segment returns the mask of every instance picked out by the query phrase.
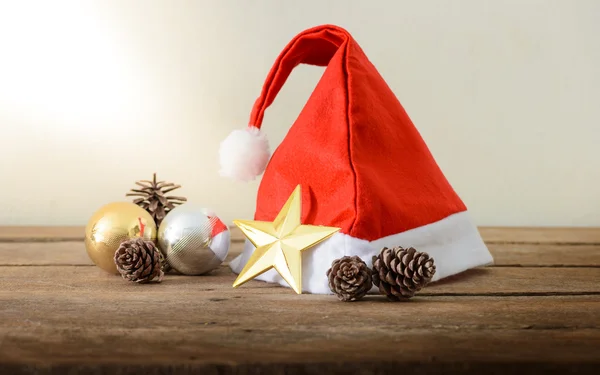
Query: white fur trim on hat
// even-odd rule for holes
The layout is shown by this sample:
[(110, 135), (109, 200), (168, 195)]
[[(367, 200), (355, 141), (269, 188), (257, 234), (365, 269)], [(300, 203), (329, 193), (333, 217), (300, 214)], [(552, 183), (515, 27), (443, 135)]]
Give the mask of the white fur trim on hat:
[[(372, 265), (372, 257), (378, 255), (383, 247), (393, 247), (397, 246), (414, 247), (419, 251), (428, 253), (434, 260), (436, 267), (436, 273), (431, 281), (437, 281), (475, 267), (493, 264), (493, 259), (472, 221), (468, 212), (464, 211), (449, 216), (439, 221), (370, 242), (341, 233), (337, 233), (328, 239), (313, 247), (302, 252), (302, 284), (304, 292), (316, 294), (331, 294), (326, 273), (333, 261), (344, 256), (359, 256), (370, 268)], [(250, 242), (246, 240), (244, 252), (230, 262), (230, 267), (235, 274), (239, 274), (256, 248)], [(254, 279), (289, 287), (286, 281), (276, 272), (273, 268)], [(371, 293), (378, 293), (377, 287), (373, 287)]]
[(221, 143), (219, 152), (220, 162), (220, 174), (222, 176), (242, 181), (249, 181), (254, 179), (263, 173), (266, 167), (270, 157), (269, 143), (265, 135), (257, 127), (251, 126), (243, 130), (235, 130)]

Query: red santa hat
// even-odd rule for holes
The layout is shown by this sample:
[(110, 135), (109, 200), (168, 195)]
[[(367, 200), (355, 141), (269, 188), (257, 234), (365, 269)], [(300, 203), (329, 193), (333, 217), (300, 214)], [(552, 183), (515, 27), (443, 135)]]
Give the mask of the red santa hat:
[[(302, 223), (338, 227), (342, 230), (321, 244), (303, 252), (303, 290), (310, 293), (330, 293), (326, 273), (333, 260), (349, 255), (357, 255), (370, 265), (372, 256), (377, 255), (383, 247), (410, 246), (428, 253), (435, 259), (437, 270), (434, 281), (472, 268), (492, 263), (493, 259), (470, 218), (467, 208), (444, 176), (423, 140), (399, 101), (358, 44), (346, 30), (336, 26), (326, 25), (309, 29), (296, 36), (283, 50), (272, 67), (252, 111), (249, 127), (235, 131), (220, 145), (221, 175), (248, 181), (265, 172), (258, 191), (255, 220), (272, 221), (298, 184), (302, 186)], [(300, 64), (326, 66), (324, 74), (282, 143), (270, 158), (266, 137), (260, 130), (265, 113), (293, 69)], [(234, 272), (239, 273), (255, 248), (247, 240), (244, 252), (230, 263)], [(288, 285), (273, 269), (259, 276), (260, 280)]]

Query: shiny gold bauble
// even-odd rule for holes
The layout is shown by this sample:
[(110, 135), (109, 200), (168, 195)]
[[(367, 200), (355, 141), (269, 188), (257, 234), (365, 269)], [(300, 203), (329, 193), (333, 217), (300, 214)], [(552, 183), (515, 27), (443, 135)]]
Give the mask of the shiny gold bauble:
[(85, 245), (88, 255), (95, 264), (102, 269), (110, 273), (118, 274), (114, 261), (114, 255), (120, 244), (125, 240), (140, 237), (152, 241), (156, 241), (157, 228), (153, 219), (149, 213), (140, 207), (133, 203), (127, 202), (116, 202), (105, 205), (94, 214), (89, 221), (86, 227), (85, 234)]

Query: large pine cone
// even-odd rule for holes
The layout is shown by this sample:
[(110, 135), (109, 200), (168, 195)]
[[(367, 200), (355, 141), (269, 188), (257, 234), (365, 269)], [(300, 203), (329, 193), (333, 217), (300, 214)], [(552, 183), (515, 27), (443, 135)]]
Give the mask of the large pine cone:
[(426, 253), (416, 251), (413, 247), (406, 249), (399, 247), (391, 248), (383, 248), (379, 255), (373, 258), (373, 284), (379, 288), (380, 293), (386, 295), (388, 299), (396, 301), (413, 297), (415, 294), (430, 282), (436, 271), (436, 267), (432, 258)]
[(145, 240), (141, 238), (134, 239), (122, 242), (115, 254), (114, 259), (117, 269), (123, 278), (132, 281), (139, 283), (146, 283), (154, 281), (161, 282), (164, 275), (162, 268), (162, 256), (155, 244), (151, 241)]
[(327, 271), (327, 275), (329, 282), (329, 286), (332, 292), (336, 294), (339, 299), (345, 302), (356, 301), (365, 296), (372, 287), (372, 283), (371, 270), (367, 267), (366, 263), (357, 256), (345, 256), (340, 259), (335, 260), (332, 264), (331, 268)]

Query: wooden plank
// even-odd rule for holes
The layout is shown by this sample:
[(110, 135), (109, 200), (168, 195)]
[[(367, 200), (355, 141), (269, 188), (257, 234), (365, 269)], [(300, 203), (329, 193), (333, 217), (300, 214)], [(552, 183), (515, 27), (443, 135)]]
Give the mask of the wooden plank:
[(479, 230), (482, 237), (487, 243), (540, 243), (547, 244), (551, 243), (558, 244), (600, 244), (600, 228), (596, 227), (480, 227)]
[[(473, 269), (430, 285), (421, 292), (427, 295), (539, 295), (600, 294), (600, 268), (554, 268), (500, 267)], [(46, 267), (0, 267), (0, 285), (6, 290), (14, 291), (20, 295), (34, 293), (58, 293), (57, 289), (72, 290), (84, 290), (91, 295), (102, 293), (121, 293), (126, 287), (133, 287), (115, 275), (108, 274), (96, 267), (48, 266)], [(177, 275), (168, 275), (162, 284), (145, 290), (150, 291), (154, 294), (160, 294), (162, 290), (168, 293), (180, 293), (181, 289), (194, 288), (218, 290), (224, 294), (232, 291), (231, 285), (235, 278), (228, 266), (224, 265), (208, 276), (194, 277), (185, 277)], [(252, 281), (236, 289), (250, 294), (279, 293), (292, 294), (290, 289), (259, 281)]]
[[(586, 227), (480, 227), (479, 230), (484, 240), (488, 243), (547, 243), (586, 244), (600, 244), (600, 228), (594, 227), (590, 228)], [(84, 227), (80, 226), (61, 227), (45, 226), (20, 227), (0, 226), (0, 242), (51, 241), (70, 241), (83, 240), (84, 232)], [(233, 241), (242, 241), (244, 237), (237, 227), (231, 228)]]
[[(265, 292), (258, 298), (237, 288), (224, 295), (219, 291), (205, 290), (201, 283), (195, 288), (172, 288), (165, 284), (143, 286), (126, 283), (120, 292), (88, 294), (83, 288), (65, 289), (56, 293), (25, 293), (19, 297), (0, 291), (0, 344), (0, 369), (8, 373), (72, 373), (83, 367), (94, 373), (129, 374), (186, 374), (202, 370), (211, 373), (294, 373), (303, 374), (330, 373), (394, 373), (398, 370), (478, 374), (510, 369), (516, 373), (556, 373), (576, 371), (590, 374), (593, 367), (600, 364), (599, 320), (600, 305), (598, 296), (554, 297), (420, 297), (406, 303), (389, 303), (374, 299), (347, 304), (326, 296)], [(171, 289), (171, 293), (163, 293), (160, 289)]]
[[(0, 242), (0, 266), (38, 266), (61, 265), (84, 266), (93, 266), (93, 263), (87, 254), (83, 242), (78, 241), (76, 242), (48, 242), (44, 243), (34, 242), (10, 242), (4, 243)], [(228, 258), (228, 260), (240, 254), (243, 249), (243, 243), (232, 243), (231, 249)]]
[(0, 242), (38, 242), (61, 241), (83, 241), (84, 237), (84, 227), (78, 226), (0, 226)]
[(12, 266), (23, 265), (94, 265), (87, 253), (83, 242), (77, 242), (49, 242), (45, 243), (33, 242), (20, 242), (0, 243), (0, 265), (10, 265)]
[(460, 295), (464, 294), (493, 295), (523, 295), (584, 294), (600, 294), (600, 268), (530, 268), (526, 267), (516, 268), (509, 267), (503, 268), (492, 267), (472, 269), (429, 285), (423, 293), (434, 295)]
[(600, 267), (600, 245), (566, 245), (544, 244), (500, 244), (490, 243), (488, 247), (494, 259), (494, 266), (519, 266), (570, 267), (575, 266)]
[[(495, 260), (495, 266), (577, 266), (600, 267), (600, 245), (564, 245), (542, 244), (490, 244), (489, 248)], [(92, 265), (82, 242), (51, 242), (47, 243), (27, 242), (0, 243), (0, 265)], [(230, 259), (238, 255), (243, 250), (243, 242), (234, 242), (231, 247), (230, 254)]]
[(0, 331), (7, 349), (0, 354), (0, 372), (10, 374), (69, 374), (80, 373), (120, 375), (149, 374), (416, 374), (559, 374), (596, 374), (599, 366), (597, 329), (571, 331), (567, 330), (466, 331), (415, 329), (400, 330), (392, 328), (382, 329), (379, 335), (370, 334), (363, 329), (348, 329), (351, 333), (341, 336), (304, 327), (302, 331), (264, 329), (251, 330), (238, 327), (219, 329), (212, 325), (208, 326), (183, 327), (179, 330), (147, 329), (116, 329), (109, 326), (102, 329), (83, 328), (71, 331), (58, 329), (39, 329), (28, 332), (19, 331), (7, 337)]
[[(357, 303), (343, 303), (328, 295), (297, 295), (283, 288), (250, 288), (246, 290), (225, 287), (225, 282), (219, 288), (210, 283), (166, 283), (154, 285), (143, 285), (121, 282), (107, 282), (106, 288), (96, 283), (96, 287), (87, 288), (83, 285), (38, 280), (34, 282), (24, 282), (23, 289), (12, 285), (9, 290), (0, 292), (2, 318), (0, 327), (26, 330), (38, 327), (67, 329), (76, 327), (101, 329), (107, 326), (117, 329), (174, 329), (204, 325), (217, 325), (222, 328), (239, 328), (257, 330), (268, 328), (287, 330), (311, 326), (319, 331), (326, 330), (332, 334), (345, 335), (343, 328), (349, 324), (357, 329), (384, 333), (385, 329), (471, 329), (475, 330), (498, 329), (600, 329), (600, 295), (538, 297), (534, 296), (509, 296), (500, 298), (491, 296), (450, 296), (436, 295), (418, 296), (406, 302), (390, 302), (379, 296), (370, 296)], [(153, 319), (139, 319), (142, 311)]]
[[(0, 264), (11, 264), (0, 268), (0, 373), (23, 374), (64, 374), (81, 372), (121, 374), (256, 373), (336, 374), (369, 373), (447, 373), (538, 374), (596, 373), (600, 362), (600, 270), (597, 266), (599, 246), (590, 243), (499, 241), (490, 243), (490, 249), (501, 267), (475, 269), (429, 286), (417, 297), (407, 303), (391, 303), (374, 294), (357, 303), (340, 303), (334, 296), (308, 295), (297, 296), (289, 289), (254, 281), (236, 289), (230, 287), (235, 277), (225, 265), (208, 276), (192, 277), (168, 275), (162, 284), (142, 285), (130, 283), (90, 265), (81, 242), (25, 243), (0, 243)], [(230, 258), (241, 251), (242, 243), (234, 243)], [(59, 266), (54, 264), (74, 264), (85, 267)], [(25, 266), (31, 262), (45, 267)]]
[[(80, 240), (74, 236), (79, 229), (57, 230), (27, 228), (8, 234), (0, 230), (0, 266), (0, 296), (0, 373), (23, 374), (39, 373), (64, 374), (79, 372), (122, 374), (254, 373), (341, 374), (362, 373), (516, 373), (596, 373), (600, 362), (600, 250), (596, 229), (526, 228), (491, 228), (482, 232), (499, 267), (475, 269), (431, 285), (410, 302), (390, 303), (380, 296), (372, 295), (357, 303), (348, 304), (326, 295), (295, 295), (290, 289), (255, 281), (236, 289), (231, 287), (234, 276), (225, 264), (209, 276), (191, 277), (168, 275), (162, 284), (136, 285), (92, 267)], [(234, 241), (229, 259), (241, 252), (242, 242)], [(76, 242), (58, 242), (62, 237)]]

